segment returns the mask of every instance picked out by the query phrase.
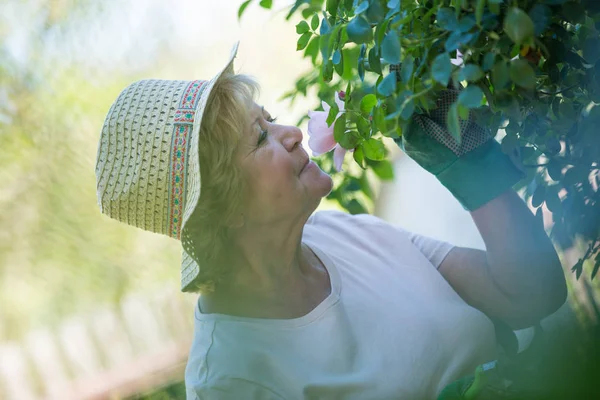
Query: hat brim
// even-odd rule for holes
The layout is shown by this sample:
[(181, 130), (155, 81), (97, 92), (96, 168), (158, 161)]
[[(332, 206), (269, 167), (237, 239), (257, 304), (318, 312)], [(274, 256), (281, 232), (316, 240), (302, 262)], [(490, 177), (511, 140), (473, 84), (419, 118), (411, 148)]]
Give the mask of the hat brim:
[(193, 127), (190, 144), (190, 149), (188, 163), (188, 186), (186, 192), (186, 200), (181, 229), (182, 254), (181, 273), (181, 290), (184, 292), (191, 291), (191, 284), (198, 275), (200, 270), (200, 267), (193, 257), (193, 249), (191, 239), (186, 233), (185, 226), (197, 205), (200, 197), (201, 187), (201, 180), (199, 156), (199, 132), (205, 108), (210, 98), (211, 92), (215, 85), (223, 75), (234, 74), (233, 65), (234, 58), (236, 57), (239, 44), (239, 40), (233, 45), (229, 59), (225, 67), (208, 82), (199, 100), (195, 114)]

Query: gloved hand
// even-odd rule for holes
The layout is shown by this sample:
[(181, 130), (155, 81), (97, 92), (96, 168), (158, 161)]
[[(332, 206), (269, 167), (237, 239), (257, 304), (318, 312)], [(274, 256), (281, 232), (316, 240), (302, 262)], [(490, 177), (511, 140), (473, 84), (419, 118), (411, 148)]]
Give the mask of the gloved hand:
[(516, 167), (487, 128), (477, 125), (471, 116), (466, 120), (460, 122), (462, 137), (460, 145), (447, 130), (446, 117), (451, 104), (455, 102), (460, 92), (454, 89), (445, 89), (437, 100), (437, 107), (428, 114), (415, 114), (410, 120), (401, 137), (395, 140), (402, 150), (422, 167), (434, 175), (447, 188), (466, 210), (471, 211), (480, 207), (510, 188), (525, 177), (525, 173)]

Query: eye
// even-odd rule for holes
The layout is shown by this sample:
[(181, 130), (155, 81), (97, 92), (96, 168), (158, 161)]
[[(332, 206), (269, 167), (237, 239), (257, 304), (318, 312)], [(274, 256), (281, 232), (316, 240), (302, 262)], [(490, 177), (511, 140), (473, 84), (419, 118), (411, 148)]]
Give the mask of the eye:
[(261, 129), (261, 131), (260, 131), (257, 143), (257, 146), (260, 146), (266, 139), (269, 131)]
[[(257, 141), (257, 146), (260, 146), (266, 139), (268, 134), (268, 130), (264, 129), (261, 128), (261, 130), (259, 134), (258, 143)], [(272, 118), (274, 117), (268, 116), (270, 117), (265, 118), (268, 123), (274, 123), (277, 119), (277, 117)]]

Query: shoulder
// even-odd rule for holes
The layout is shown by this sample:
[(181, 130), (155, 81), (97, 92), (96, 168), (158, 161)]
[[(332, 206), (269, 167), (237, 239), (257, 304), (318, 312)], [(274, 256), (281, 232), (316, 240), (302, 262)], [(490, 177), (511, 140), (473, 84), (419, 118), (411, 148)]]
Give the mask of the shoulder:
[(399, 226), (388, 222), (377, 216), (369, 214), (352, 214), (345, 212), (333, 210), (316, 211), (307, 221), (307, 226), (316, 227), (321, 229), (325, 229), (329, 227), (339, 229), (370, 230), (377, 232), (389, 230), (393, 231), (397, 233), (407, 234), (409, 232)]

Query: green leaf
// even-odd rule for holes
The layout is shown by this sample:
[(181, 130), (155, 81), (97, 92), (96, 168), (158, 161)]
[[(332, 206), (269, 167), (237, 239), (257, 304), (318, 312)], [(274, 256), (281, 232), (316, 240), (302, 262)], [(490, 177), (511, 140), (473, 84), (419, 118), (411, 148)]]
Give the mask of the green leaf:
[(378, 131), (382, 133), (384, 133), (387, 131), (387, 127), (385, 119), (385, 113), (382, 107), (378, 106), (374, 108), (373, 113), (373, 122), (375, 126), (375, 127), (374, 131)]
[(340, 116), (336, 121), (335, 119), (334, 128), (334, 139), (338, 144), (341, 141), (344, 135), (346, 127), (346, 114), (344, 113), (340, 115)]
[(348, 131), (343, 134), (338, 142), (340, 146), (348, 150), (353, 149), (358, 146), (359, 143), (363, 140), (359, 132), (352, 130), (353, 131)]
[(516, 97), (509, 92), (505, 91), (499, 91), (494, 93), (494, 98), (496, 102), (496, 106), (501, 110), (508, 116), (518, 122), (520, 122), (522, 118), (519, 106), (519, 102)]
[(460, 120), (459, 116), (458, 107), (458, 103), (453, 103), (450, 107), (447, 116), (447, 123), (448, 129), (453, 138), (459, 143), (461, 142)]
[(348, 202), (343, 204), (343, 206), (347, 209), (350, 214), (354, 215), (359, 214), (363, 214), (367, 213), (367, 210), (355, 197)]
[(390, 21), (389, 19), (386, 19), (376, 27), (376, 42), (378, 46), (380, 45), (383, 39)]
[(297, 43), (297, 51), (302, 50), (307, 46), (308, 42), (312, 36), (312, 34), (311, 32), (307, 32), (303, 34), (302, 34), (298, 40)]
[(314, 32), (319, 26), (319, 18), (318, 14), (314, 14), (312, 18), (311, 19), (311, 28)]
[(535, 29), (534, 24), (530, 17), (522, 10), (516, 7), (512, 7), (507, 13), (504, 20), (503, 28), (511, 40), (517, 44), (521, 44), (527, 39), (533, 36)]
[(476, 9), (475, 16), (476, 14), (476, 21), (477, 25), (481, 26), (482, 19), (486, 2), (486, 0), (477, 0)]
[(377, 104), (377, 99), (375, 95), (373, 94), (368, 94), (362, 97), (360, 104), (360, 109), (363, 114), (368, 115), (376, 104)]
[(319, 44), (320, 36), (314, 36), (310, 41), (307, 47), (305, 48), (304, 57), (309, 56), (311, 57), (312, 63), (314, 65), (316, 61), (316, 58), (319, 52)]
[(333, 123), (339, 112), (339, 108), (336, 102), (334, 101), (332, 106), (330, 106), (330, 111), (329, 109), (328, 115), (326, 119), (326, 123), (328, 127)]
[(536, 80), (535, 73), (531, 66), (530, 66), (528, 62), (522, 59), (516, 59), (511, 62), (510, 67), (510, 77), (515, 84), (522, 87), (527, 89), (531, 89), (535, 88)]
[(381, 75), (382, 73), (380, 58), (376, 47), (372, 47), (369, 51), (368, 59), (370, 66), (371, 70)]
[(396, 89), (396, 74), (394, 73), (389, 73), (389, 74), (385, 76), (385, 77), (378, 86), (377, 90), (382, 96), (387, 97), (394, 93)]
[(551, 189), (546, 192), (546, 196), (545, 200), (547, 208), (553, 213), (559, 213), (561, 210), (561, 201), (556, 191), (553, 186)]
[(456, 50), (460, 48), (461, 46), (465, 45), (472, 40), (474, 36), (473, 33), (462, 33), (459, 31), (455, 31), (449, 36), (444, 45), (444, 47), (447, 52), (451, 52)]
[(390, 0), (387, 2), (387, 6), (389, 9), (393, 9), (399, 6), (400, 4), (400, 0)]
[(322, 18), (320, 27), (319, 34), (323, 36), (328, 34), (331, 30), (331, 27), (329, 23), (326, 18)]
[(462, 120), (468, 120), (469, 116), (470, 113), (469, 108), (465, 107), (463, 104), (459, 103), (458, 104), (457, 108), (458, 110), (459, 118)]
[(385, 10), (380, 1), (374, 1), (370, 0), (370, 5), (365, 15), (369, 21), (373, 23), (377, 23), (385, 18)]
[(560, 162), (552, 160), (547, 167), (547, 170), (548, 174), (552, 180), (556, 181), (560, 181), (561, 180), (563, 175), (562, 174), (563, 165)]
[(414, 70), (414, 59), (412, 55), (409, 55), (404, 58), (401, 67), (400, 75), (403, 82), (407, 83), (409, 82)]
[(458, 97), (458, 102), (462, 105), (468, 108), (476, 108), (480, 106), (484, 95), (482, 90), (476, 85), (469, 85), (467, 88), (461, 91)]
[(502, 151), (506, 154), (510, 154), (518, 145), (518, 137), (514, 134), (510, 133), (512, 134), (507, 133), (507, 134), (502, 140), (501, 147)]
[(410, 90), (406, 90), (399, 93), (399, 94), (396, 100), (397, 108), (396, 112), (401, 118), (405, 120), (409, 120), (414, 112), (415, 107), (414, 99), (411, 97), (415, 94)]
[(366, 11), (369, 7), (369, 1), (365, 0), (363, 0), (355, 9), (354, 11), (355, 15), (361, 14), (362, 12)]
[(348, 34), (349, 40), (353, 42), (358, 44), (370, 42), (373, 38), (373, 32), (371, 27), (367, 20), (361, 15), (356, 17), (350, 21), (346, 28)]
[(326, 9), (329, 14), (333, 17), (335, 18), (337, 14), (338, 4), (339, 6), (339, 0), (327, 0), (326, 5)]
[(534, 34), (537, 36), (542, 34), (546, 29), (549, 24), (552, 17), (552, 11), (546, 4), (537, 4), (533, 5), (529, 12), (529, 16), (534, 24)]
[(366, 118), (361, 115), (357, 115), (356, 121), (357, 129), (361, 137), (365, 138), (369, 138), (370, 136), (370, 123)]
[(385, 151), (385, 147), (383, 143), (379, 140), (372, 138), (364, 142), (363, 142), (361, 146), (364, 152), (365, 157), (374, 160), (379, 161), (385, 159), (386, 152)]
[(362, 169), (366, 169), (365, 163), (365, 159), (363, 150), (361, 146), (358, 146), (353, 153), (353, 157), (356, 162)]
[(460, 70), (459, 75), (459, 80), (462, 81), (474, 82), (479, 80), (485, 75), (479, 66), (475, 64), (467, 64)]
[(455, 12), (449, 8), (441, 8), (437, 14), (437, 24), (443, 29), (450, 31), (454, 31), (458, 29), (458, 23)]
[(384, 61), (390, 64), (400, 64), (400, 55), (401, 51), (400, 42), (397, 33), (392, 30), (386, 34), (382, 42), (381, 47), (381, 54)]
[(434, 60), (431, 67), (432, 76), (434, 80), (438, 82), (444, 86), (448, 85), (452, 70), (452, 66), (451, 62), (450, 57), (446, 52), (437, 56)]
[(342, 55), (340, 50), (338, 49), (337, 48), (334, 52), (332, 59), (333, 64), (336, 65), (340, 63), (342, 59)]
[(332, 80), (333, 74), (333, 64), (329, 61), (322, 64), (322, 75), (323, 79), (325, 82), (329, 82)]
[(387, 160), (380, 161), (370, 161), (369, 164), (374, 172), (380, 179), (385, 180), (393, 180), (394, 176), (394, 172), (393, 167), (391, 162)]
[(244, 2), (240, 5), (240, 6), (238, 10), (238, 20), (240, 20), (245, 10), (252, 0), (248, 0)]
[(266, 9), (271, 9), (272, 7), (272, 0), (261, 0), (259, 4), (260, 4), (260, 6)]
[(321, 34), (319, 43), (320, 51), (324, 63), (326, 62), (325, 61), (329, 59), (332, 50), (330, 46), (329, 47), (329, 42), (330, 34), (324, 34), (326, 35)]
[(544, 185), (540, 184), (541, 185), (538, 185), (532, 197), (532, 206), (535, 208), (539, 207), (544, 201), (545, 200), (546, 188)]
[(583, 56), (586, 61), (591, 64), (595, 64), (600, 57), (600, 39), (596, 38), (592, 38), (585, 40), (582, 50), (583, 50)]
[(308, 23), (306, 21), (302, 20), (296, 26), (296, 33), (301, 34), (308, 32), (310, 28), (309, 27)]
[(507, 63), (502, 60), (500, 60), (494, 67), (492, 70), (492, 81), (495, 91), (501, 90), (510, 83), (510, 72)]
[(482, 66), (484, 71), (486, 72), (491, 70), (494, 66), (495, 61), (496, 57), (496, 54), (492, 52), (488, 52), (484, 57)]

